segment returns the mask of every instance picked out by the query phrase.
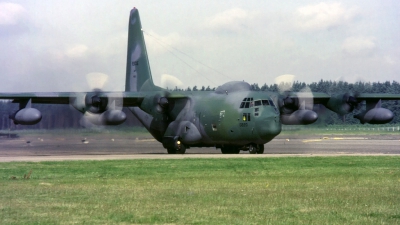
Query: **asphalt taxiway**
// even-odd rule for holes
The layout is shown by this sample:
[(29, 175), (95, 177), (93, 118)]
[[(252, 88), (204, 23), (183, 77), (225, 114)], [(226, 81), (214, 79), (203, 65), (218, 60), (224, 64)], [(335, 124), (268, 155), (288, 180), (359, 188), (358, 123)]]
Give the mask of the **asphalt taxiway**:
[(10, 136), (4, 135), (0, 137), (0, 162), (21, 161), (43, 161), (76, 160), (93, 160), (151, 158), (201, 158), (208, 157), (212, 158), (219, 157), (269, 157), (292, 156), (325, 156), (348, 155), (393, 155), (400, 156), (400, 135), (332, 136), (320, 136), (316, 135), (312, 136), (280, 136), (265, 145), (265, 152), (261, 155), (252, 155), (247, 152), (242, 152), (238, 155), (222, 155), (219, 149), (211, 148), (188, 148), (185, 155), (168, 155), (166, 151), (158, 141), (148, 137), (131, 137), (126, 135), (102, 134), (98, 134), (84, 135), (80, 134), (72, 135), (71, 134), (65, 135), (38, 134), (36, 135), (20, 135)]

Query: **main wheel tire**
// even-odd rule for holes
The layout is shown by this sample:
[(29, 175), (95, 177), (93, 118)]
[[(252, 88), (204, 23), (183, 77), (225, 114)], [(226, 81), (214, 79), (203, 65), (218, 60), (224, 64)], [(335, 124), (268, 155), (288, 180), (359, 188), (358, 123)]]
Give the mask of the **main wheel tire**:
[(178, 148), (176, 151), (176, 154), (185, 154), (186, 150), (186, 148), (182, 143), (179, 150)]
[(257, 154), (263, 154), (264, 152), (264, 146), (265, 145), (261, 144), (257, 146)]
[(238, 147), (232, 146), (224, 146), (226, 147), (221, 147), (221, 150), (222, 154), (238, 154), (240, 153), (240, 149)]
[(252, 144), (250, 145), (249, 146), (249, 153), (252, 154), (257, 154), (258, 152), (258, 146)]

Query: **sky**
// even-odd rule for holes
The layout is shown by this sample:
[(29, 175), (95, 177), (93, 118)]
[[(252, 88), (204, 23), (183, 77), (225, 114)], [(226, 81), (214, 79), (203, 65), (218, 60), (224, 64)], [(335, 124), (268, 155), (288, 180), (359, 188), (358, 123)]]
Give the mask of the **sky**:
[(139, 9), (154, 82), (160, 86), (165, 86), (162, 77), (173, 76), (182, 81), (181, 88), (197, 86), (216, 87), (231, 80), (243, 80), (249, 83), (273, 84), (276, 77), (285, 74), (295, 75), (295, 80), (308, 83), (325, 80), (354, 82), (358, 81), (371, 82), (400, 81), (400, 0), (366, 0), (326, 1), (303, 0), (271, 1), (247, 0), (215, 1), (141, 0), (134, 1), (76, 0), (62, 1), (40, 0), (30, 1), (24, 0), (6, 1), (0, 0), (0, 92), (90, 91), (93, 85), (88, 84), (86, 75), (92, 73), (108, 74), (108, 79), (102, 90), (109, 91), (123, 91), (125, 79), (127, 35), (129, 12), (134, 6)]

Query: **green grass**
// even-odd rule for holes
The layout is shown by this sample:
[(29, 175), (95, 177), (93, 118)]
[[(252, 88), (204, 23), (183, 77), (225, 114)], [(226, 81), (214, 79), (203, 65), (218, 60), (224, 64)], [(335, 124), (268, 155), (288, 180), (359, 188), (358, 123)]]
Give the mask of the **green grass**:
[[(198, 224), (400, 224), (400, 157), (307, 157), (301, 158), (200, 159), (152, 160), (95, 161), (42, 162), (0, 163), (0, 224), (7, 224)], [(31, 169), (32, 173), (30, 179), (22, 179)]]

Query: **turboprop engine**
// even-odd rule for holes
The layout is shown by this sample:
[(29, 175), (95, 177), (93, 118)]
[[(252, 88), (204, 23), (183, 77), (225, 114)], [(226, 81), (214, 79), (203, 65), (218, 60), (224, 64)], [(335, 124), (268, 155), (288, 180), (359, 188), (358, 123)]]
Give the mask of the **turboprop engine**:
[(95, 125), (118, 125), (123, 123), (126, 119), (126, 115), (121, 109), (117, 109), (116, 105), (116, 101), (121, 100), (116, 96), (112, 96), (111, 93), (107, 95), (105, 93), (95, 92), (90, 92), (83, 96), (75, 96), (70, 98), (70, 102), (73, 107), (84, 114), (83, 118), (87, 120), (91, 123)]
[(394, 118), (393, 112), (388, 109), (381, 107), (381, 100), (374, 98), (368, 98), (364, 96), (361, 97), (357, 95), (347, 93), (342, 95), (338, 95), (331, 97), (329, 101), (327, 102), (326, 107), (340, 115), (345, 115), (352, 112), (355, 109), (360, 107), (363, 100), (366, 100), (366, 109), (360, 113), (354, 116), (354, 118), (359, 119), (362, 124), (366, 123), (373, 124), (384, 124), (389, 122)]
[(339, 114), (340, 115), (345, 115), (351, 112), (356, 108), (358, 107), (361, 101), (359, 101), (355, 95), (348, 93), (344, 93), (346, 94), (335, 95), (330, 98), (326, 105), (327, 108)]
[(289, 94), (284, 98), (280, 98), (278, 102), (281, 116), (280, 116), (282, 124), (289, 125), (305, 125), (313, 123), (318, 119), (318, 114), (308, 108), (312, 108), (312, 96), (308, 96), (304, 95), (306, 93), (301, 93), (297, 96)]

